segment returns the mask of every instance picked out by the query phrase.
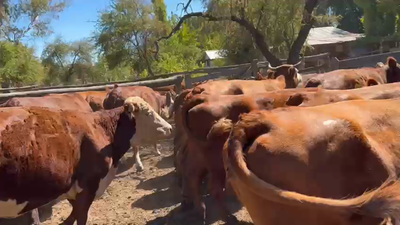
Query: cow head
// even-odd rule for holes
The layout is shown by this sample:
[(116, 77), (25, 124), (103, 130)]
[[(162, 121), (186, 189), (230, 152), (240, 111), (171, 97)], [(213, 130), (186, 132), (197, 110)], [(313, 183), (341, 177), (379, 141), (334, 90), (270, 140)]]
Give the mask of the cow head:
[(296, 88), (298, 85), (302, 80), (301, 76), (298, 72), (297, 66), (300, 65), (301, 61), (300, 62), (294, 65), (286, 64), (276, 67), (272, 67), (270, 64), (267, 74), (268, 79), (272, 79), (282, 75), (285, 77), (286, 87), (287, 88)]
[(166, 119), (170, 119), (172, 117), (174, 110), (173, 112), (174, 102), (171, 92), (167, 92), (166, 97), (165, 95), (166, 101), (165, 108), (164, 106), (161, 110), (161, 114), (162, 118)]
[(151, 144), (156, 140), (170, 136), (172, 132), (172, 126), (167, 122), (158, 114), (153, 109), (149, 104), (139, 97), (136, 96), (127, 98), (124, 102), (124, 110), (127, 116), (131, 119), (135, 118), (136, 124), (136, 132), (130, 141), (132, 145), (136, 145)]
[(388, 57), (387, 61), (386, 74), (387, 79), (387, 83), (400, 82), (400, 67), (397, 63), (396, 59), (392, 57)]

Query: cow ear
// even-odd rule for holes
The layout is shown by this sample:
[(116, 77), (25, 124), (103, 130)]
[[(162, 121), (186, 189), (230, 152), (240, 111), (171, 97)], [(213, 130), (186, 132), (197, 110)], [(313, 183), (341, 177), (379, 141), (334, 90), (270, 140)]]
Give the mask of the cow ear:
[(396, 59), (392, 57), (388, 57), (387, 62), (388, 66), (391, 68), (396, 68), (397, 67), (397, 63)]
[(275, 72), (272, 70), (268, 69), (267, 74), (267, 79), (274, 79)]
[(384, 68), (385, 65), (381, 62), (378, 62), (376, 66), (378, 68)]
[(140, 108), (140, 107), (137, 103), (133, 103), (132, 105), (133, 109), (132, 111), (135, 113), (139, 112)]
[(129, 106), (129, 104), (124, 104), (124, 112), (126, 113), (130, 113)]
[(374, 86), (380, 84), (374, 79), (371, 78), (367, 80), (367, 86)]
[(291, 96), (287, 99), (286, 104), (288, 106), (298, 106), (303, 103), (304, 99), (303, 95), (298, 93), (295, 94)]
[(264, 80), (265, 79), (260, 72), (257, 72), (257, 75), (256, 80)]

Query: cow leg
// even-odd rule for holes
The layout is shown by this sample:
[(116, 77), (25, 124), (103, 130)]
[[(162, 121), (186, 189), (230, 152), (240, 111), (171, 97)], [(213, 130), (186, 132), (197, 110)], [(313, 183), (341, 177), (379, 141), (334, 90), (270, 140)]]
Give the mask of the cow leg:
[(73, 225), (73, 224), (76, 218), (77, 224), (78, 225), (86, 225), (88, 216), (88, 212), (91, 205), (95, 197), (95, 193), (97, 188), (91, 188), (89, 189), (85, 189), (80, 193), (76, 196), (76, 200), (74, 201), (70, 201), (73, 207), (72, 211), (70, 215), (64, 223), (66, 225)]
[(190, 191), (191, 195), (191, 199), (193, 199), (194, 203), (195, 206), (198, 212), (201, 217), (203, 224), (206, 224), (206, 207), (204, 202), (202, 198), (201, 191), (201, 179), (198, 178), (200, 177), (194, 177), (188, 181)]
[[(197, 165), (196, 161), (188, 160), (185, 163), (185, 169), (183, 177), (183, 198), (185, 194), (189, 194), (190, 198), (191, 199), (192, 199), (195, 207), (197, 211), (201, 217), (203, 223), (205, 224), (206, 220), (206, 207), (204, 202), (202, 198), (201, 189), (201, 184), (206, 174), (205, 168), (198, 165)], [(187, 164), (191, 162), (193, 164)]]
[(157, 146), (158, 146), (158, 144), (154, 144), (155, 151), (157, 156), (161, 156), (161, 152), (159, 150)]
[(225, 203), (225, 197), (224, 184), (220, 181), (226, 179), (222, 178), (219, 179), (211, 174), (210, 175), (210, 188), (212, 197), (214, 198), (216, 202), (219, 209), (219, 213), (222, 219), (228, 224), (237, 224), (238, 222), (237, 218), (229, 212), (229, 211)]
[(31, 215), (33, 222), (34, 225), (40, 225), (40, 221), (38, 209), (36, 207), (35, 209), (31, 211)]
[[(61, 224), (59, 225), (73, 225), (76, 219), (75, 218), (74, 211), (71, 211), (70, 215), (69, 215), (65, 221)], [(68, 199), (68, 200), (72, 207), (73, 209), (75, 206), (75, 200)]]
[(143, 165), (141, 161), (139, 151), (139, 147), (137, 146), (132, 146), (134, 156), (136, 160), (136, 168), (138, 172), (143, 171), (144, 169)]

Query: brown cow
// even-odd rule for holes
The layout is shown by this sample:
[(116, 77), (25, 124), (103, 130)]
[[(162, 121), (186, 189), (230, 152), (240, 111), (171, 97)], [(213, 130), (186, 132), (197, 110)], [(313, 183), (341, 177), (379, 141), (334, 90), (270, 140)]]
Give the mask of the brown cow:
[(254, 93), (260, 93), (268, 91), (284, 89), (286, 88), (285, 78), (282, 74), (275, 79), (253, 80), (217, 80), (204, 83), (197, 86), (192, 89), (191, 94), (188, 98), (193, 95), (202, 94), (209, 94), (232, 95), (236, 95)]
[[(309, 89), (289, 89), (278, 91), (259, 94), (247, 95), (207, 95), (203, 94), (194, 96), (186, 101), (182, 106), (181, 115), (181, 126), (186, 136), (185, 143), (178, 142), (181, 148), (177, 154), (177, 165), (182, 168), (177, 169), (182, 175), (183, 200), (182, 204), (185, 208), (190, 201), (193, 200), (203, 219), (205, 219), (205, 206), (201, 196), (200, 190), (201, 184), (208, 171), (209, 173), (209, 182), (211, 194), (217, 201), (219, 206), (222, 218), (226, 220), (234, 219), (228, 212), (223, 202), (223, 190), (225, 186), (225, 181), (224, 172), (222, 164), (222, 146), (228, 135), (222, 135), (218, 137), (219, 141), (213, 142), (207, 140), (207, 136), (213, 124), (221, 118), (225, 117), (236, 120), (241, 113), (249, 112), (255, 109), (271, 109), (285, 106), (285, 102), (293, 95), (301, 90), (305, 92), (317, 91), (317, 88)], [(175, 125), (178, 128), (178, 120)]]
[[(398, 180), (400, 172), (400, 144), (398, 140), (400, 132), (400, 99), (390, 100), (357, 100), (312, 107), (293, 107), (268, 111), (254, 111), (243, 115), (234, 126), (230, 136), (224, 147), (223, 157), (228, 179), (240, 200), (245, 206), (255, 224), (341, 224), (345, 225), (356, 224), (380, 224), (384, 219), (393, 220), (396, 225), (400, 220), (400, 184)], [(218, 123), (219, 129), (230, 130), (233, 124), (228, 120), (224, 119)], [(388, 182), (382, 185), (387, 180), (395, 180), (396, 182)], [(364, 192), (379, 188), (369, 193)]]
[(397, 60), (392, 57), (388, 57), (387, 63), (388, 64), (382, 67), (370, 68), (348, 69), (337, 70), (326, 73), (313, 76), (305, 83), (304, 87), (316, 87), (321, 86), (326, 89), (351, 89), (355, 88), (380, 84), (391, 83), (400, 81), (400, 68), (397, 64)]
[(63, 223), (71, 225), (76, 221), (78, 225), (86, 224), (88, 211), (93, 201), (101, 196), (116, 174), (118, 163), (121, 158), (130, 147), (130, 142), (134, 142), (148, 136), (150, 131), (152, 136), (162, 138), (171, 132), (170, 125), (159, 116), (148, 104), (133, 98), (128, 98), (122, 107), (110, 110), (91, 113), (84, 113), (76, 111), (51, 109), (39, 107), (9, 108), (0, 109), (0, 135), (2, 149), (0, 153), (0, 218), (12, 218), (22, 214), (55, 200), (68, 199), (73, 207), (71, 214)]
[(284, 64), (277, 67), (273, 67), (270, 65), (268, 71), (267, 69), (267, 74), (265, 77), (260, 73), (257, 74), (256, 80), (274, 79), (282, 75), (285, 77), (286, 88), (296, 88), (301, 81), (302, 83), (302, 77), (299, 73), (298, 69), (296, 67), (302, 62), (300, 62), (295, 65), (285, 64)]
[[(167, 101), (167, 97), (171, 99), (171, 95), (163, 96), (155, 91), (148, 87), (144, 86), (136, 86), (120, 87), (116, 84), (112, 90), (108, 93), (103, 103), (104, 109), (110, 109), (121, 106), (126, 98), (135, 96), (140, 97), (148, 103), (160, 116), (164, 118), (168, 118), (167, 112), (169, 111), (168, 108), (172, 105), (166, 105), (172, 101), (172, 100)], [(134, 153), (134, 157), (136, 158), (136, 167), (138, 171), (143, 171), (144, 168), (140, 158), (140, 155), (138, 146), (131, 146)], [(156, 155), (161, 155), (156, 143), (159, 140), (153, 138), (153, 143), (149, 143), (151, 142), (147, 140), (146, 144), (150, 144), (154, 146)]]
[(182, 105), (186, 99), (189, 99), (195, 95), (201, 94), (222, 95), (238, 95), (243, 94), (264, 93), (268, 91), (284, 89), (286, 85), (284, 76), (279, 76), (275, 79), (263, 79), (262, 81), (246, 80), (220, 80), (208, 81), (198, 85), (192, 89), (186, 90), (179, 94), (170, 108), (172, 110), (168, 113), (171, 117), (174, 113), (175, 126), (174, 147), (174, 162), (178, 178), (180, 177), (179, 160), (176, 158), (179, 157), (179, 152), (186, 147), (186, 135), (182, 130), (180, 121), (181, 116), (179, 112)]
[(77, 94), (81, 95), (88, 103), (92, 109), (94, 111), (104, 110), (103, 104), (103, 102), (106, 96), (109, 91), (107, 87), (106, 90), (107, 91), (93, 91), (81, 92), (77, 92)]
[(4, 103), (0, 105), (0, 107), (7, 107), (28, 106), (37, 106), (51, 108), (55, 109), (59, 109), (76, 110), (84, 112), (93, 112), (89, 105), (82, 96), (76, 93), (67, 93), (63, 94), (53, 94), (41, 97), (15, 97), (8, 100)]
[(341, 90), (331, 90), (319, 89), (315, 92), (299, 92), (289, 97), (286, 102), (286, 106), (313, 106), (331, 103), (343, 101), (362, 99), (368, 100), (381, 99), (391, 99), (400, 97), (400, 83), (392, 83), (390, 84), (386, 84), (367, 87), (355, 89)]
[(300, 89), (289, 89), (270, 92), (262, 94), (231, 96), (217, 96), (199, 95), (193, 98), (185, 104), (182, 110), (182, 127), (188, 137), (187, 138), (188, 148), (180, 154), (178, 154), (177, 160), (182, 168), (184, 181), (183, 190), (184, 205), (188, 203), (187, 196), (194, 200), (197, 207), (203, 212), (204, 205), (201, 200), (200, 189), (200, 185), (204, 177), (208, 172), (209, 178), (208, 183), (210, 187), (211, 194), (217, 201), (221, 209), (222, 215), (227, 214), (227, 210), (224, 208), (223, 199), (223, 190), (225, 186), (225, 174), (222, 165), (222, 147), (225, 142), (229, 132), (226, 133), (214, 131), (212, 136), (208, 133), (213, 129), (213, 124), (221, 118), (228, 118), (235, 122), (238, 118), (239, 114), (248, 112), (255, 109), (266, 109), (284, 107), (294, 105), (299, 106), (320, 105), (343, 101), (362, 99), (384, 99), (400, 97), (400, 83), (394, 83), (365, 88), (348, 90), (323, 90), (314, 88)]

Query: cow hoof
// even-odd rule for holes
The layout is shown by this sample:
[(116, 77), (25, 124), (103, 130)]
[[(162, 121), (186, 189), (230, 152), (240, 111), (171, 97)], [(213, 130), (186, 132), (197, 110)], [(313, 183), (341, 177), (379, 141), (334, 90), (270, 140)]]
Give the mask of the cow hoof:
[(136, 171), (139, 172), (140, 172), (144, 171), (144, 167), (140, 165), (137, 165), (136, 167)]

